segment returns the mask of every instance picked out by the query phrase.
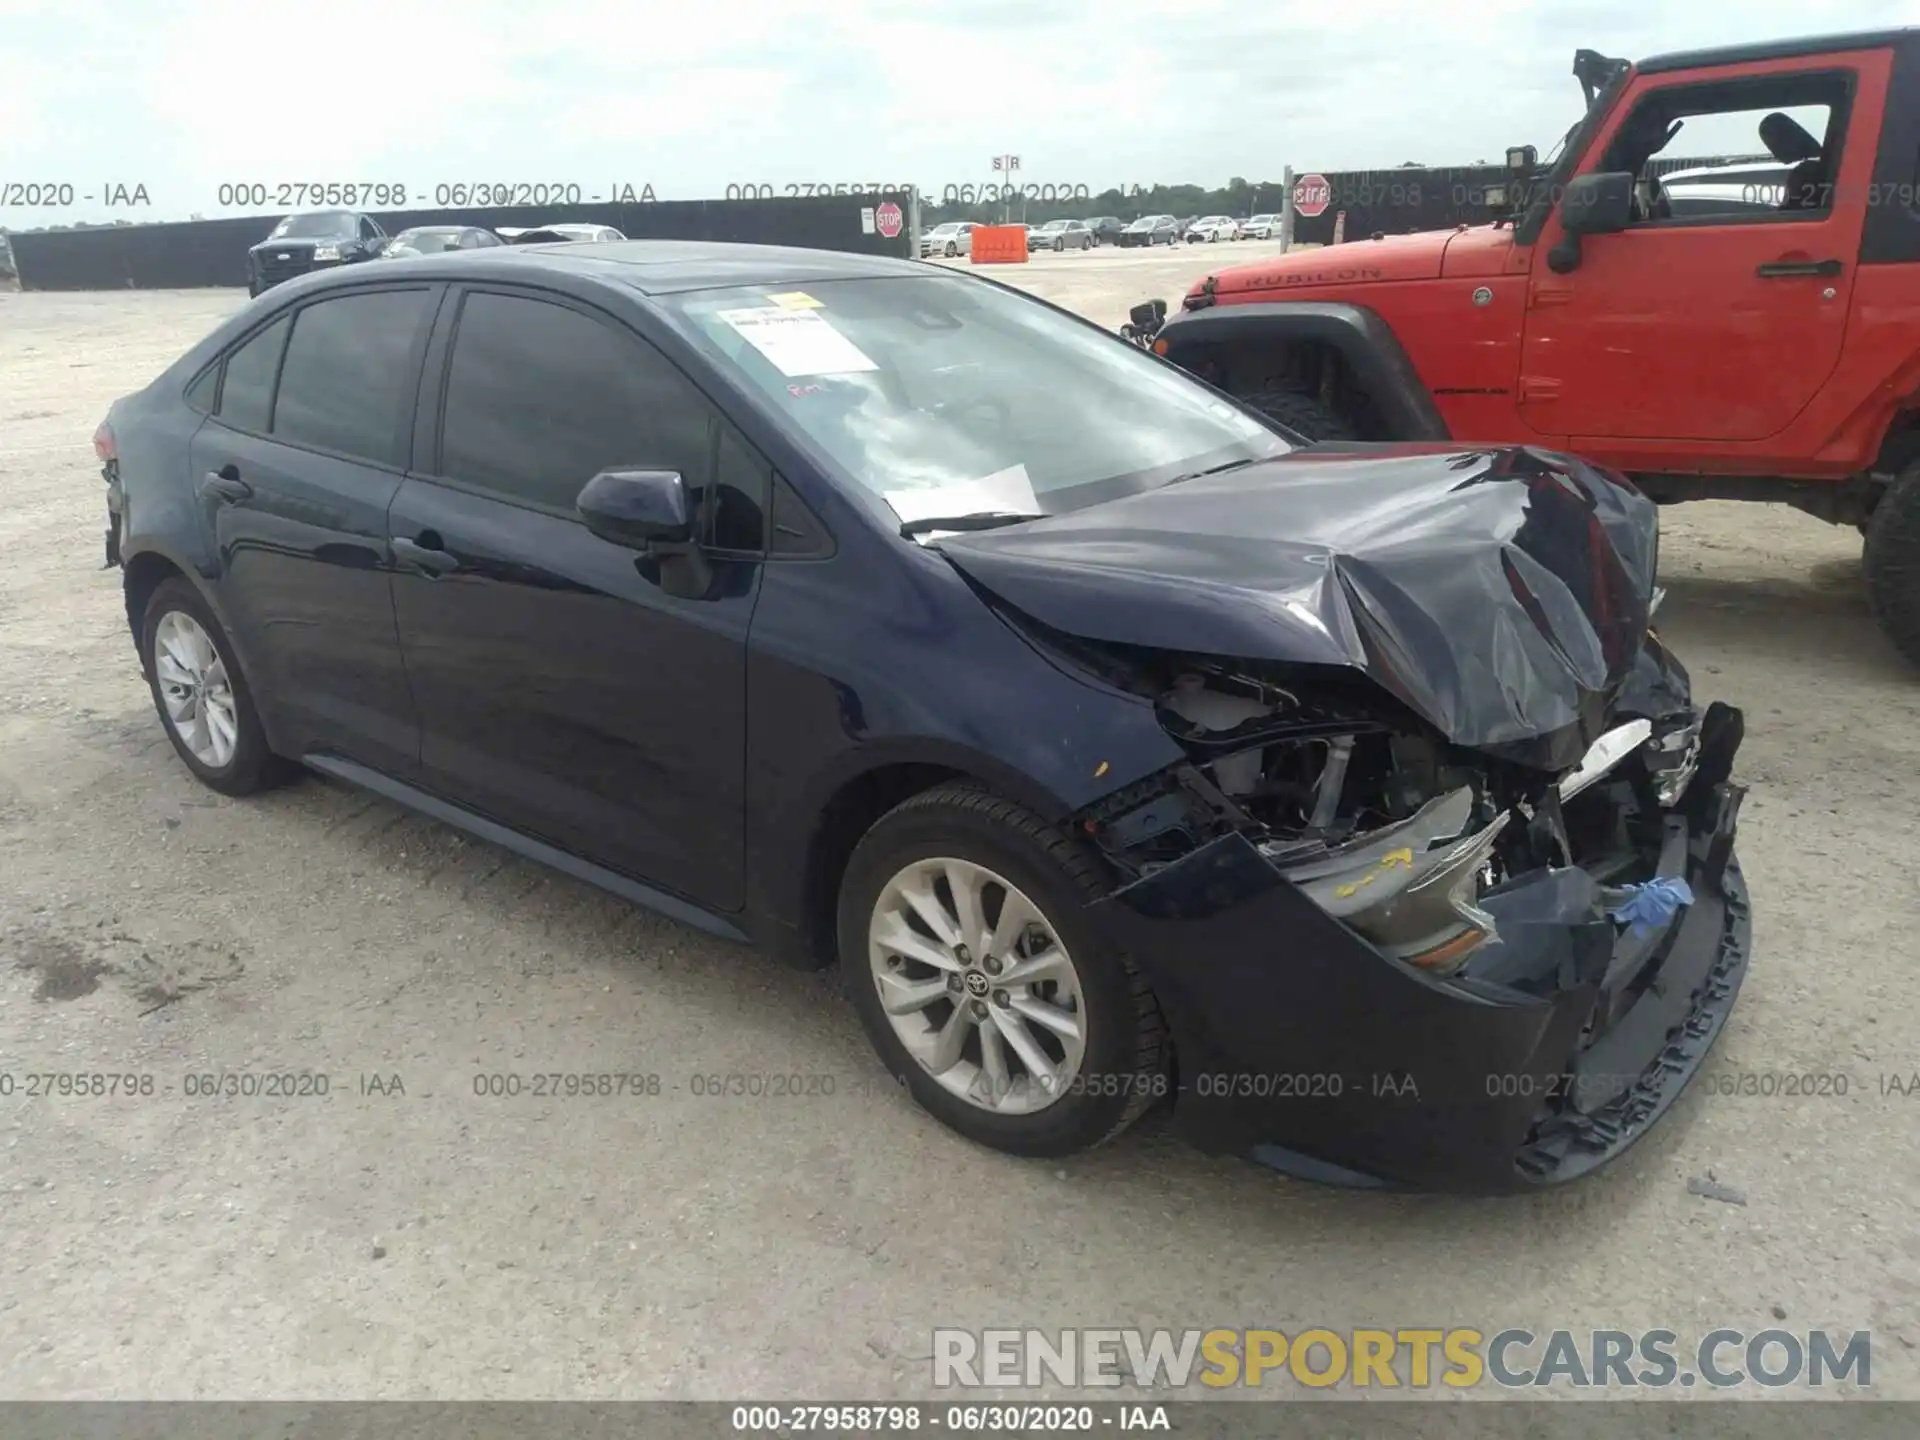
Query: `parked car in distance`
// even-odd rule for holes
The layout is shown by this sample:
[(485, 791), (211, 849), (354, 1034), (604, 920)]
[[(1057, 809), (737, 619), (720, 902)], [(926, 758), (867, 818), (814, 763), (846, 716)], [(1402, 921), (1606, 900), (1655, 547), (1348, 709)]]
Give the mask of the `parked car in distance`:
[(942, 223), (923, 233), (920, 244), (921, 258), (927, 258), (935, 255), (950, 257), (970, 253), (971, 235), (976, 222), (964, 221), (950, 221)]
[(1236, 239), (1238, 234), (1238, 223), (1231, 217), (1223, 215), (1211, 215), (1197, 218), (1183, 228), (1183, 239), (1189, 243), (1214, 243), (1219, 241)]
[(338, 210), (291, 214), (279, 221), (267, 238), (251, 247), (248, 253), (249, 294), (256, 297), (276, 284), (316, 270), (358, 263), (380, 257), (388, 240), (383, 230), (371, 216), (351, 211)]
[(393, 236), (383, 252), (382, 258), (389, 259), (411, 258), (426, 254), (500, 247), (507, 242), (491, 231), (480, 226), (414, 226)]
[(624, 241), (627, 237), (615, 227), (586, 223), (557, 223), (530, 228), (500, 227), (495, 233), (510, 245), (546, 244), (564, 242), (607, 243)]
[(1084, 221), (1076, 219), (1055, 219), (1035, 227), (1028, 227), (1028, 251), (1043, 249), (1057, 251), (1091, 248), (1094, 243), (1093, 233)]
[(1121, 235), (1118, 243), (1123, 246), (1135, 246), (1174, 245), (1179, 239), (1179, 232), (1174, 217), (1167, 215), (1153, 215), (1139, 218), (1127, 225)]
[(1240, 228), (1234, 239), (1268, 239), (1279, 236), (1282, 217), (1278, 214), (1263, 214), (1252, 215)]
[[(871, 1043), (914, 1100), (963, 1136), (1020, 1156), (1057, 1156), (1108, 1140), (1161, 1100), (1199, 1143), (1322, 1180), (1477, 1191), (1533, 1189), (1581, 1176), (1634, 1144), (1698, 1071), (1741, 986), (1751, 929), (1734, 846), (1739, 712), (1691, 705), (1686, 675), (1652, 631), (1655, 507), (1614, 475), (1528, 443), (1321, 452), (1173, 366), (1015, 288), (901, 259), (778, 247), (632, 242), (488, 250), (318, 276), (230, 316), (143, 389), (114, 402), (96, 435), (130, 634), (166, 737), (192, 775), (223, 795), (256, 793), (303, 764), (723, 938), (757, 941), (799, 966), (838, 964)], [(1269, 1076), (1333, 1076), (1304, 1102)], [(210, 883), (195, 859), (177, 855), (183, 887)]]
[(1125, 228), (1125, 223), (1115, 216), (1096, 216), (1088, 219), (1085, 223), (1093, 234), (1095, 245), (1117, 243)]
[(1706, 167), (1690, 167), (1666, 172), (1656, 177), (1670, 217), (1677, 219), (1713, 214), (1752, 215), (1782, 210), (1794, 166), (1770, 158)]

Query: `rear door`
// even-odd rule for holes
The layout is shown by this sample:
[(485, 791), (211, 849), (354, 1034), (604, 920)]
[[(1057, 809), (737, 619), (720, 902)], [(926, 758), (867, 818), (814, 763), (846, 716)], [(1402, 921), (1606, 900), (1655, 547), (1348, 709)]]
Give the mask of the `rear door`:
[(326, 751), (404, 778), (416, 770), (419, 734), (395, 633), (387, 554), (387, 511), (408, 465), (420, 368), (441, 286), (415, 285), (337, 290), (282, 314), (241, 341), (226, 357), (213, 415), (197, 430), (190, 455), (204, 523), (211, 529), (221, 560), (220, 597), (254, 681), (285, 730), (279, 738), (296, 753)]
[[(1642, 176), (1643, 216), (1621, 233), (1583, 237), (1576, 269), (1556, 274), (1548, 259), (1561, 234), (1557, 213), (1534, 248), (1519, 383), (1521, 415), (1542, 435), (1603, 439), (1762, 441), (1785, 429), (1813, 400), (1840, 363), (1889, 66), (1883, 51), (1717, 67), (1711, 71), (1637, 76), (1580, 172), (1630, 171)], [(1647, 183), (1658, 157), (1762, 149), (1761, 124), (1778, 113), (1792, 120), (1818, 151), (1781, 205), (1757, 208), (1746, 188), (1722, 209), (1685, 192), (1670, 216)], [(1682, 126), (1669, 142), (1663, 138), (1675, 120)]]
[[(443, 396), (439, 431), (391, 506), (391, 537), (400, 556), (394, 591), (399, 634), (421, 718), (423, 782), (451, 799), (565, 849), (718, 910), (738, 909), (743, 898), (746, 637), (758, 589), (769, 473), (676, 366), (613, 317), (560, 296), (508, 287), (475, 286), (448, 305), (429, 366)], [(610, 467), (677, 470), (704, 501), (711, 524), (742, 515), (741, 530), (715, 532), (717, 586), (702, 600), (666, 595), (651, 561), (591, 534), (577, 517), (575, 498), (593, 474)]]

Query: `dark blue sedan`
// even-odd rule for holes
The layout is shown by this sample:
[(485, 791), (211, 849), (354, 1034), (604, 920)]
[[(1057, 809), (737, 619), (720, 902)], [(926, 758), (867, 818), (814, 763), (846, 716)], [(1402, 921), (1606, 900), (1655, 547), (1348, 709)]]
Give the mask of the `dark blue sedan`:
[(1055, 1156), (1108, 1140), (1163, 1102), (1196, 1141), (1333, 1183), (1511, 1191), (1573, 1178), (1620, 1153), (1668, 1109), (1723, 1024), (1747, 964), (1748, 908), (1733, 848), (1739, 712), (1693, 705), (1685, 672), (1653, 634), (1654, 509), (1619, 478), (1552, 452), (1435, 446), (1316, 448), (1152, 354), (1008, 286), (907, 261), (782, 248), (631, 242), (511, 247), (333, 270), (277, 285), (112, 409), (96, 435), (130, 631), (167, 737), (201, 782), (238, 796), (310, 768), (353, 783), (717, 935), (756, 942), (799, 965), (838, 964), (878, 1055), (921, 1105), (965, 1136), (1018, 1155)]

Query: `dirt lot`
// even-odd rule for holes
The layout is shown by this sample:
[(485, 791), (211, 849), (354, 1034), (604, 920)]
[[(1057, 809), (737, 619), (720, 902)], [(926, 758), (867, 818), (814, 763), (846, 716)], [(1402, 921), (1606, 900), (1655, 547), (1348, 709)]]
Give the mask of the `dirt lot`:
[[(1665, 631), (1704, 695), (1746, 706), (1744, 858), (1756, 901), (1756, 959), (1715, 1070), (1845, 1075), (1848, 1094), (1803, 1098), (1690, 1094), (1659, 1131), (1603, 1176), (1550, 1195), (1493, 1203), (1329, 1193), (1186, 1150), (1153, 1121), (1116, 1146), (1067, 1164), (1030, 1165), (969, 1148), (890, 1094), (830, 979), (791, 973), (318, 778), (239, 804), (199, 788), (169, 749), (138, 674), (113, 572), (101, 571), (102, 490), (87, 440), (112, 397), (143, 383), (245, 296), (207, 291), (0, 297), (0, 1040), (0, 1262), (0, 1396), (54, 1397), (846, 1397), (928, 1393), (932, 1326), (1524, 1325), (1533, 1329), (1872, 1329), (1875, 1393), (1920, 1398), (1919, 1098), (1885, 1093), (1883, 1076), (1919, 1072), (1920, 687), (1868, 621), (1858, 571), (1859, 537), (1783, 510), (1705, 504), (1667, 512)], [(1108, 324), (1150, 293), (1174, 297), (1212, 255), (1100, 251), (998, 272)], [(556, 1071), (658, 1074), (656, 1098), (480, 1099), (476, 1076)], [(327, 1097), (192, 1099), (190, 1075), (291, 1070), (330, 1077)], [(701, 1098), (693, 1076), (833, 1075), (830, 1099)], [(134, 1075), (132, 1096), (26, 1098), (26, 1075), (54, 1071)], [(1741, 1193), (1741, 1205), (1688, 1192), (1707, 1176)]]

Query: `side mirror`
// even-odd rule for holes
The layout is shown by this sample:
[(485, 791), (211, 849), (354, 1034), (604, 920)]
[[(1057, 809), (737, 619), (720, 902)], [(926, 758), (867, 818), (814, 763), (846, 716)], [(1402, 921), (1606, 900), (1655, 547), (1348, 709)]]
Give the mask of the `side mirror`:
[(1626, 229), (1631, 222), (1635, 178), (1631, 172), (1606, 172), (1575, 177), (1568, 185), (1563, 198), (1561, 220), (1563, 229), (1570, 235), (1589, 235), (1613, 233)]
[(674, 470), (611, 469), (594, 476), (577, 496), (576, 509), (590, 532), (611, 543), (640, 552), (635, 564), (643, 575), (675, 598), (703, 599), (712, 593), (717, 570), (694, 537), (693, 511), (682, 476)]
[(1582, 236), (1613, 233), (1625, 230), (1632, 221), (1634, 177), (1630, 172), (1606, 172), (1575, 177), (1568, 185), (1562, 201), (1561, 220), (1564, 236), (1548, 253), (1547, 264), (1555, 274), (1565, 274), (1577, 269), (1582, 261)]
[(652, 550), (657, 544), (682, 545), (690, 542), (693, 528), (689, 503), (683, 479), (678, 471), (611, 469), (596, 474), (579, 493), (575, 506), (590, 532), (614, 544), (641, 550)]
[(1150, 332), (1157, 329), (1164, 320), (1167, 310), (1166, 301), (1157, 298), (1132, 307), (1129, 313), (1130, 322), (1138, 329)]

